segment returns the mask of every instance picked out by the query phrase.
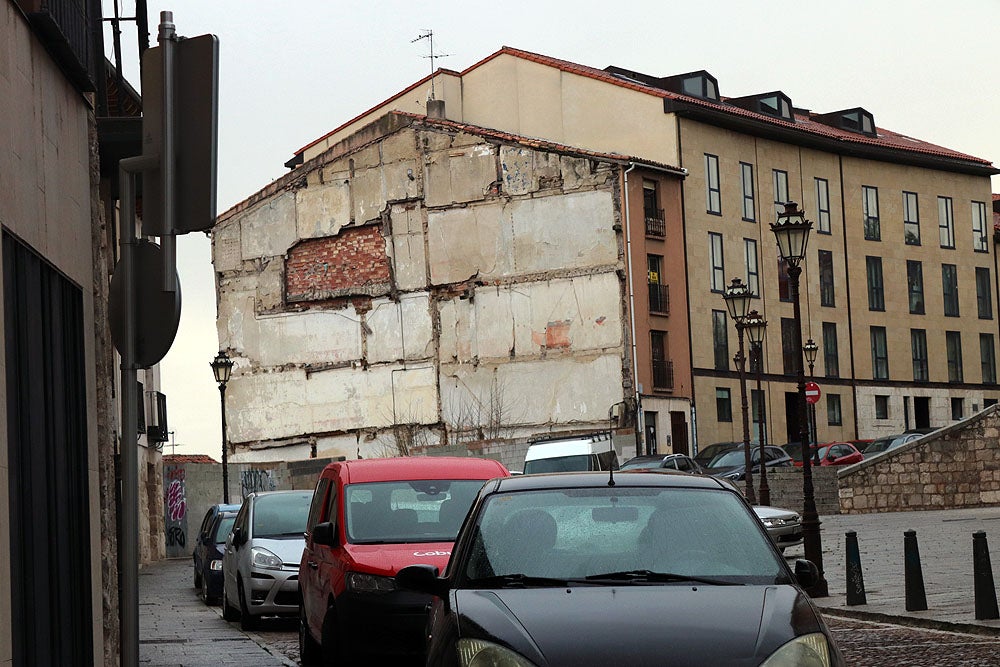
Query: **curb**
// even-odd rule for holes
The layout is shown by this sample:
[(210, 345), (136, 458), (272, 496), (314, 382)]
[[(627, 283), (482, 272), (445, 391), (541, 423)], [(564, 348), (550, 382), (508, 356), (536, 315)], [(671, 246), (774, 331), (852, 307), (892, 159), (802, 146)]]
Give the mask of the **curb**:
[(846, 609), (842, 607), (818, 607), (824, 616), (848, 618), (873, 622), (886, 623), (917, 628), (935, 630), (966, 634), (1000, 637), (1000, 627), (988, 626), (971, 623), (954, 622), (908, 616), (895, 615), (886, 613)]

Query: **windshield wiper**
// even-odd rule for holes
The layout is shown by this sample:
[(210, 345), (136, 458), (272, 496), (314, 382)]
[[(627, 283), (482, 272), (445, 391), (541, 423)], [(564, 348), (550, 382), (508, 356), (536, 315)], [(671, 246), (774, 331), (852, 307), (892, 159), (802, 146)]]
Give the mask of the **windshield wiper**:
[(617, 581), (644, 583), (649, 582), (659, 583), (664, 582), (691, 582), (725, 586), (742, 584), (735, 582), (713, 578), (703, 577), (673, 573), (661, 572), (642, 569), (638, 570), (627, 570), (587, 576), (585, 580), (589, 582), (608, 581), (619, 582)]
[(530, 576), (519, 573), (514, 574), (500, 575), (475, 579), (469, 581), (469, 583), (481, 587), (499, 587), (503, 588), (514, 587), (533, 587), (564, 586), (568, 583), (567, 579)]

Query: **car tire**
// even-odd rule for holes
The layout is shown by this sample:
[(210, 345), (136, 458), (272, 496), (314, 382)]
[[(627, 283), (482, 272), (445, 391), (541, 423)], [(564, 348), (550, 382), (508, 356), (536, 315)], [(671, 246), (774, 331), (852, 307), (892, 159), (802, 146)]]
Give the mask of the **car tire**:
[(313, 638), (309, 629), (303, 605), (300, 602), (299, 611), (299, 643), (300, 661), (302, 666), (318, 665), (322, 664), (322, 652), (320, 644)]
[(230, 604), (228, 596), (224, 588), (222, 596), (223, 615), (223, 619), (227, 621), (234, 621), (239, 620), (240, 616), (239, 610), (238, 610)]
[(211, 606), (217, 604), (218, 602), (214, 597), (210, 595), (209, 590), (209, 585), (207, 577), (202, 577), (201, 584), (201, 593), (203, 600), (206, 605)]
[(343, 636), (340, 630), (339, 622), (335, 606), (330, 606), (325, 614), (322, 629), (321, 643), (322, 663), (325, 667), (332, 667), (349, 663), (347, 658), (349, 653)]
[(203, 579), (200, 575), (200, 571), (198, 567), (196, 561), (193, 566), (194, 573), (193, 574), (193, 587), (196, 589), (202, 589), (202, 579)]
[(245, 631), (250, 631), (258, 629), (260, 625), (260, 617), (250, 614), (246, 599), (245, 591), (242, 581), (238, 579), (237, 584), (240, 608), (240, 621), (241, 629)]

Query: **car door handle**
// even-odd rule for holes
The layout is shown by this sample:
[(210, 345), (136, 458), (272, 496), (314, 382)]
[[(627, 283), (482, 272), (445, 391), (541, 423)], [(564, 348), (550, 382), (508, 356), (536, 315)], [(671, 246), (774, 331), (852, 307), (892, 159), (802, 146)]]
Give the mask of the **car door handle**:
[(318, 569), (318, 565), (316, 561), (309, 560), (311, 561), (307, 561), (307, 563), (310, 568), (315, 570)]

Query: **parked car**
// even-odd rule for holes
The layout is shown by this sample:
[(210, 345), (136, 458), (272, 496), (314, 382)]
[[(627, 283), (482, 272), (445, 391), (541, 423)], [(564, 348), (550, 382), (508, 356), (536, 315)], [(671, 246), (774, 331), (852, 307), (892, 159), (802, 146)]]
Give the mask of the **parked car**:
[(909, 430), (903, 433), (895, 434), (878, 438), (872, 441), (862, 452), (867, 456), (869, 456), (894, 449), (920, 438), (927, 434), (937, 430), (936, 428), (922, 428)]
[(474, 498), (487, 479), (510, 476), (505, 466), (494, 460), (468, 457), (406, 457), (400, 458), (341, 461), (328, 464), (319, 477), (308, 516), (306, 541), (298, 571), (301, 594), (299, 640), (302, 663), (342, 664), (361, 652), (373, 655), (381, 665), (423, 654), (429, 596), (396, 589), (393, 577), (401, 567), (417, 563), (430, 563), (442, 569), (448, 561), (455, 538)]
[[(821, 466), (840, 465), (849, 465), (860, 462), (864, 459), (864, 454), (853, 444), (849, 442), (834, 442), (813, 445), (809, 448), (813, 454), (813, 464), (818, 457)], [(800, 446), (796, 445), (794, 450), (790, 451), (790, 446), (785, 447), (786, 452), (792, 457), (795, 466), (800, 467), (804, 464), (801, 457), (802, 450)]]
[(596, 434), (546, 438), (534, 441), (530, 444), (526, 453), (523, 469), (524, 474), (596, 470), (618, 470), (619, 462), (610, 435), (606, 432)]
[(882, 436), (873, 440), (863, 451), (864, 455), (869, 457), (887, 450), (888, 446), (901, 434), (893, 434), (886, 436)]
[(758, 506), (752, 507), (775, 544), (783, 553), (786, 548), (803, 544), (803, 536), (800, 515), (792, 511), (770, 506)]
[(416, 564), (402, 569), (396, 576), (397, 585), (433, 597), (427, 633), (427, 665), (638, 665), (642, 664), (727, 665), (844, 665), (844, 661), (821, 615), (801, 587), (814, 584), (818, 570), (810, 561), (798, 560), (791, 569), (739, 492), (724, 481), (700, 475), (634, 470), (615, 474), (613, 486), (603, 472), (523, 476), (489, 481), (477, 497), (457, 539), (452, 557), (442, 577), (435, 563)]
[(274, 491), (250, 494), (244, 499), (232, 531), (226, 539), (223, 562), (224, 583), (222, 599), (223, 617), (227, 620), (240, 620), (242, 629), (249, 630), (258, 627), (262, 616), (293, 615), (298, 612), (299, 602), (297, 575), (304, 545), (304, 533), (312, 491)]
[(621, 470), (642, 469), (669, 469), (698, 474), (703, 472), (702, 467), (693, 459), (683, 454), (675, 453), (673, 454), (664, 454), (642, 455), (631, 458), (621, 465)]
[(193, 552), (194, 587), (199, 590), (206, 604), (215, 604), (221, 595), (223, 586), (222, 564), (224, 544), (231, 530), (240, 507), (240, 504), (218, 504), (210, 507), (204, 517), (197, 535)]
[[(707, 474), (732, 481), (741, 480), (745, 477), (745, 451), (741, 445), (739, 448), (731, 449), (715, 457), (704, 470)], [(768, 468), (789, 467), (793, 465), (793, 461), (782, 447), (764, 445), (764, 458), (765, 464)], [(760, 460), (760, 447), (751, 445), (751, 464), (755, 470), (759, 468)]]
[(739, 442), (718, 442), (707, 446), (703, 449), (698, 450), (694, 458), (697, 463), (705, 469), (712, 460), (724, 452), (743, 447), (743, 441)]

